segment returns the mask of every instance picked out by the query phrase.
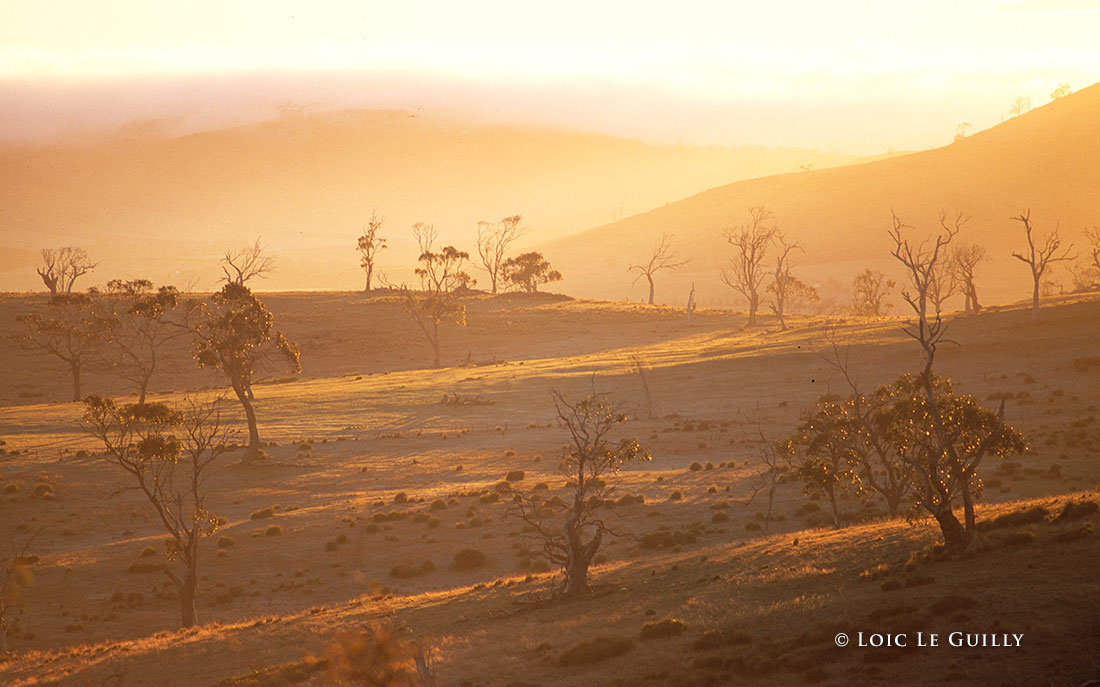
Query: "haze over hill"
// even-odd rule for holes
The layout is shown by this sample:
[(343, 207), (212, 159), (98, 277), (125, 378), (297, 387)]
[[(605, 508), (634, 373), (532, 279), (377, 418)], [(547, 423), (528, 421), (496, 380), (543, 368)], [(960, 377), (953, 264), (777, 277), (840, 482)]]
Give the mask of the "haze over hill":
[[(1100, 85), (1093, 86), (942, 148), (861, 164), (738, 182), (542, 246), (546, 255), (566, 276), (561, 289), (591, 297), (640, 299), (646, 295), (643, 282), (632, 287), (627, 265), (647, 259), (651, 244), (664, 232), (671, 232), (682, 257), (691, 257), (691, 264), (677, 272), (660, 272), (657, 291), (658, 301), (683, 304), (693, 281), (701, 304), (744, 304), (718, 277), (733, 249), (722, 238), (723, 229), (748, 221), (748, 208), (761, 205), (773, 212), (781, 229), (806, 249), (796, 257), (796, 274), (839, 299), (849, 296), (852, 278), (865, 267), (876, 267), (902, 280), (900, 268), (890, 255), (891, 208), (906, 222), (922, 230), (938, 229), (938, 212), (963, 213), (971, 218), (958, 239), (987, 246), (991, 260), (978, 268), (981, 303), (1021, 299), (1030, 295), (1030, 276), (1026, 266), (1010, 257), (1012, 251), (1027, 248), (1021, 224), (1009, 219), (1029, 208), (1039, 236), (1058, 226), (1065, 241), (1080, 241), (1083, 229), (1100, 223), (1100, 139), (1095, 133), (1100, 122)], [(1069, 281), (1063, 266), (1054, 267), (1051, 276), (1065, 284)]]
[(10, 145), (0, 151), (0, 290), (41, 289), (34, 267), (41, 247), (82, 245), (100, 266), (81, 287), (115, 278), (145, 277), (161, 282), (212, 288), (218, 275), (217, 258), (261, 236), (276, 260), (277, 272), (261, 284), (262, 289), (361, 289), (362, 275), (353, 246), (374, 208), (387, 218), (383, 231), (391, 248), (382, 256), (382, 271), (395, 281), (410, 280), (415, 257), (409, 227), (418, 220), (436, 224), (442, 241), (473, 252), (477, 222), (520, 213), (533, 230), (525, 242), (537, 242), (657, 206), (720, 183), (798, 169), (802, 164), (823, 167), (850, 162), (854, 156), (789, 148), (654, 146), (632, 140), (530, 127), (484, 126), (396, 111), (343, 111), (315, 114), (298, 111), (269, 122), (184, 135), (167, 135), (158, 123), (134, 124), (112, 135), (48, 145)]

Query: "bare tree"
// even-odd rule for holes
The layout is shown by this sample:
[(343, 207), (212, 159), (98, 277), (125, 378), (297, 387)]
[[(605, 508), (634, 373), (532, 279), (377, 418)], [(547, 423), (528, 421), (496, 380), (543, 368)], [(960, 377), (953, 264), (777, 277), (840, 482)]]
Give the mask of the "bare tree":
[(568, 403), (558, 391), (552, 391), (558, 422), (569, 433), (569, 442), (565, 448), (559, 468), (572, 492), (571, 502), (558, 508), (542, 501), (537, 492), (529, 495), (515, 493), (516, 515), (532, 527), (542, 547), (541, 554), (551, 562), (562, 567), (565, 576), (559, 593), (570, 598), (589, 594), (588, 570), (606, 534), (614, 536), (620, 534), (607, 525), (602, 516), (609, 505), (611, 488), (606, 480), (628, 463), (640, 460), (649, 460), (650, 456), (634, 438), (623, 438), (615, 442), (609, 436), (613, 429), (627, 418), (603, 395), (594, 393), (573, 404)]
[(722, 270), (721, 276), (722, 282), (747, 299), (749, 310), (749, 326), (756, 326), (756, 315), (760, 300), (760, 288), (766, 274), (763, 264), (767, 250), (777, 230), (772, 220), (772, 214), (762, 206), (750, 207), (750, 221), (735, 228), (726, 229), (724, 236), (729, 244), (735, 247), (736, 252), (730, 259), (730, 267)]
[(964, 139), (967, 135), (969, 131), (973, 129), (973, 125), (968, 122), (963, 122), (958, 124), (956, 130), (955, 139), (953, 140), (958, 141)]
[(853, 282), (853, 304), (852, 309), (854, 314), (864, 316), (882, 316), (891, 309), (892, 305), (886, 301), (887, 296), (896, 285), (895, 281), (887, 277), (884, 273), (867, 268), (863, 272), (856, 276)]
[(253, 245), (236, 251), (228, 251), (223, 255), (222, 264), (223, 278), (226, 283), (244, 287), (248, 281), (255, 278), (263, 278), (274, 270), (274, 260), (264, 254), (265, 248), (258, 237)]
[(638, 376), (642, 389), (645, 402), (646, 416), (649, 419), (654, 419), (655, 415), (652, 394), (649, 383), (649, 374), (651, 370), (648, 363), (642, 355), (634, 353), (630, 355), (631, 367)]
[(765, 289), (772, 295), (770, 306), (773, 313), (778, 317), (781, 329), (786, 330), (785, 317), (786, 307), (791, 296), (796, 279), (791, 273), (792, 262), (791, 253), (795, 250), (803, 250), (795, 241), (788, 242), (781, 232), (776, 230), (774, 237), (777, 252), (775, 268), (773, 272), (773, 279)]
[(1014, 116), (1018, 116), (1027, 112), (1031, 109), (1030, 98), (1021, 96), (1016, 98), (1010, 106), (1008, 112)]
[(1100, 227), (1093, 227), (1085, 230), (1087, 245), (1085, 259), (1082, 264), (1071, 267), (1071, 271), (1073, 279), (1074, 290), (1079, 292), (1100, 290)]
[(76, 279), (94, 269), (97, 265), (91, 262), (84, 248), (67, 246), (56, 249), (41, 249), (43, 265), (36, 270), (49, 290), (51, 297), (56, 296), (61, 293), (71, 294)]
[(368, 293), (371, 289), (372, 280), (376, 265), (376, 259), (379, 252), (386, 249), (386, 239), (379, 234), (385, 218), (372, 211), (367, 227), (357, 240), (357, 249), (360, 253), (361, 259), (361, 266), (364, 270), (366, 279), (364, 291)]
[(988, 259), (985, 248), (976, 244), (957, 244), (952, 250), (949, 261), (947, 263), (951, 277), (963, 294), (965, 302), (964, 312), (968, 314), (977, 314), (981, 308), (978, 299), (975, 277), (975, 268), (982, 262)]
[(178, 290), (171, 286), (163, 286), (154, 292), (152, 281), (141, 279), (128, 281), (116, 280), (109, 281), (104, 296), (106, 316), (111, 318), (114, 347), (118, 354), (117, 364), (126, 378), (134, 384), (139, 394), (139, 403), (144, 403), (150, 382), (156, 368), (159, 354), (168, 343), (189, 333), (179, 311), (180, 301)]
[(489, 275), (492, 294), (497, 294), (503, 276), (503, 268), (508, 250), (512, 243), (527, 232), (529, 228), (521, 225), (522, 217), (518, 215), (513, 215), (502, 219), (498, 224), (484, 221), (478, 223), (477, 238), (477, 251), (484, 269)]
[[(925, 373), (929, 372), (936, 345), (941, 339), (944, 328), (938, 304), (934, 302), (932, 295), (943, 272), (943, 266), (948, 259), (948, 247), (966, 220), (960, 215), (956, 216), (953, 226), (948, 224), (945, 213), (941, 212), (940, 221), (942, 232), (937, 235), (934, 242), (926, 240), (915, 244), (903, 235), (904, 230), (912, 229), (892, 213), (892, 228), (887, 232), (895, 244), (892, 255), (905, 267), (910, 286), (902, 289), (902, 296), (918, 317), (915, 330), (906, 331), (921, 344), (926, 356), (927, 366)], [(930, 304), (934, 310), (930, 319), (929, 314)]]
[(792, 440), (782, 440), (769, 442), (761, 430), (760, 437), (762, 444), (757, 457), (763, 465), (757, 472), (756, 479), (760, 488), (765, 493), (766, 503), (764, 515), (764, 532), (768, 533), (773, 516), (775, 497), (778, 487), (783, 481), (786, 473), (792, 469), (792, 459), (795, 453), (794, 444)]
[(1038, 320), (1040, 288), (1043, 275), (1051, 263), (1074, 260), (1077, 256), (1071, 255), (1072, 243), (1063, 250), (1057, 227), (1044, 239), (1037, 242), (1030, 219), (1030, 210), (1010, 219), (1023, 223), (1028, 244), (1028, 249), (1026, 253), (1013, 252), (1012, 256), (1028, 265), (1033, 278), (1032, 317), (1033, 322)]
[(692, 282), (686, 305), (686, 310), (688, 317), (689, 326), (692, 323), (695, 310), (696, 310), (695, 291), (695, 287), (694, 282)]
[(43, 311), (21, 314), (17, 318), (22, 330), (16, 337), (23, 350), (42, 351), (62, 361), (70, 370), (73, 393), (72, 400), (79, 401), (82, 396), (81, 380), (83, 371), (99, 354), (105, 345), (112, 340), (112, 321), (97, 308), (91, 297), (83, 294), (60, 294), (50, 299)]
[(680, 259), (676, 251), (671, 245), (672, 233), (663, 233), (653, 247), (648, 261), (644, 264), (634, 264), (629, 266), (628, 271), (639, 271), (638, 276), (635, 280), (645, 277), (648, 282), (649, 289), (648, 304), (654, 305), (654, 275), (661, 270), (675, 270), (689, 263), (689, 259)]
[(181, 624), (185, 629), (197, 623), (195, 603), (198, 580), (200, 539), (213, 534), (217, 528), (217, 517), (206, 508), (207, 484), (212, 466), (227, 450), (231, 434), (221, 420), (218, 400), (208, 404), (192, 403), (186, 411), (178, 412), (161, 403), (118, 406), (112, 400), (93, 395), (85, 399), (84, 423), (87, 430), (105, 446), (104, 459), (130, 475), (155, 511), (162, 528), (169, 536), (165, 553), (169, 560), (179, 560), (183, 569), (180, 576), (166, 569), (166, 574), (178, 588), (181, 607)]

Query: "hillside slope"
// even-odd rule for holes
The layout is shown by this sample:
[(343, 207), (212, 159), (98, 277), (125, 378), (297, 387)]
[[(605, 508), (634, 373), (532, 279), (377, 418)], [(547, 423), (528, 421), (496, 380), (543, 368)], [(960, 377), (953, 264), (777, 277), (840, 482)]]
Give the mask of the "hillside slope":
[(41, 289), (34, 268), (40, 248), (72, 244), (84, 246), (100, 265), (89, 282), (141, 276), (182, 285), (197, 277), (201, 288), (213, 287), (219, 255), (262, 236), (277, 261), (277, 271), (263, 286), (274, 289), (350, 289), (362, 283), (354, 241), (374, 209), (386, 217), (383, 233), (390, 241), (380, 268), (396, 281), (410, 278), (415, 256), (409, 226), (416, 221), (435, 223), (443, 240), (473, 252), (477, 222), (521, 213), (532, 228), (531, 240), (540, 240), (652, 207), (714, 185), (815, 164), (820, 167), (851, 162), (854, 156), (790, 149), (654, 146), (633, 140), (528, 127), (484, 126), (394, 111), (344, 111), (319, 114), (290, 114), (276, 121), (180, 136), (168, 135), (156, 124), (136, 125), (110, 136), (41, 147), (0, 147), (0, 290)]
[[(774, 213), (782, 230), (806, 248), (797, 258), (802, 276), (832, 293), (846, 298), (854, 275), (868, 265), (902, 276), (889, 254), (890, 209), (908, 223), (926, 231), (938, 227), (938, 212), (961, 213), (972, 217), (959, 239), (984, 244), (992, 259), (979, 269), (981, 294), (988, 303), (1021, 299), (1030, 294), (1027, 269), (1009, 255), (1025, 246), (1021, 225), (1008, 219), (1029, 208), (1040, 234), (1059, 225), (1064, 238), (1079, 239), (1085, 227), (1100, 224), (1100, 141), (1100, 85), (1096, 85), (944, 147), (864, 164), (743, 181), (708, 191), (660, 208), (544, 245), (545, 254), (566, 274), (565, 291), (603, 298), (643, 297), (643, 283), (632, 286), (627, 266), (648, 257), (646, 252), (662, 232), (672, 232), (682, 255), (693, 261), (679, 273), (662, 273), (657, 297), (664, 302), (684, 302), (690, 283), (695, 281), (701, 303), (743, 305), (717, 278), (732, 251), (720, 236), (724, 228), (747, 222), (749, 207), (762, 205)], [(1066, 273), (1059, 267), (1054, 276), (1067, 283)]]

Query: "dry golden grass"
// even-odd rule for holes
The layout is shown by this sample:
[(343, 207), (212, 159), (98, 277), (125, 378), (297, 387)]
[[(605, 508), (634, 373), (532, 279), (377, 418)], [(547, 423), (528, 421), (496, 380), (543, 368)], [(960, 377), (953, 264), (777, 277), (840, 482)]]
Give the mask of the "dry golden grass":
[[(1, 482), (20, 489), (0, 496), (0, 542), (24, 540), (41, 529), (33, 545), (35, 581), (8, 637), (16, 653), (0, 664), (0, 683), (7, 685), (122, 683), (208, 685), (253, 674), (243, 685), (311, 684), (325, 675), (303, 662), (339, 632), (381, 619), (434, 638), (441, 684), (723, 684), (732, 681), (765, 684), (1080, 684), (1097, 663), (1094, 565), (1100, 516), (1053, 522), (1068, 500), (1099, 500), (1097, 398), (1096, 368), (1078, 364), (1094, 354), (1097, 298), (1064, 299), (1031, 328), (1024, 308), (1008, 307), (950, 323), (959, 347), (943, 349), (941, 369), (977, 398), (1012, 393), (1005, 412), (1033, 443), (1014, 470), (989, 463), (981, 519), (1042, 505), (1051, 517), (984, 531), (965, 560), (941, 561), (930, 553), (938, 532), (929, 522), (875, 520), (838, 530), (809, 528), (812, 517), (794, 514), (807, 500), (793, 483), (780, 486), (771, 533), (760, 531), (762, 502), (744, 503), (753, 474), (758, 428), (771, 437), (791, 430), (801, 411), (822, 394), (842, 391), (841, 379), (810, 352), (822, 346), (823, 320), (802, 318), (786, 333), (771, 325), (745, 331), (738, 316), (708, 312), (691, 327), (674, 311), (582, 302), (480, 299), (484, 319), (474, 318), (452, 351), (493, 345), (494, 364), (423, 371), (385, 345), (370, 361), (324, 340), (303, 345), (303, 357), (332, 374), (257, 386), (257, 406), (270, 460), (255, 468), (239, 466), (235, 453), (212, 479), (209, 506), (228, 521), (204, 546), (198, 629), (177, 633), (178, 605), (162, 574), (127, 572), (134, 564), (164, 562), (144, 549), (161, 550), (163, 537), (141, 499), (94, 456), (76, 457), (74, 450), (94, 448), (78, 429), (79, 405), (54, 403), (0, 407), (0, 431), (11, 454), (0, 458)], [(557, 577), (522, 567), (520, 522), (505, 518), (508, 503), (481, 501), (511, 471), (523, 469), (525, 486), (545, 482), (548, 495), (563, 494), (555, 466), (563, 435), (552, 424), (551, 386), (571, 396), (591, 389), (593, 372), (600, 389), (616, 394), (633, 416), (626, 426), (654, 453), (653, 462), (623, 470), (615, 495), (641, 495), (645, 503), (617, 508), (616, 525), (669, 543), (653, 549), (629, 538), (608, 542), (593, 573), (597, 593), (583, 603), (547, 603)], [(1021, 651), (879, 652), (831, 646), (834, 632), (944, 630), (1027, 633)], [(914, 366), (917, 357), (894, 320), (848, 320), (829, 324), (853, 343), (853, 371), (868, 388)], [(687, 626), (681, 634), (648, 640), (588, 666), (563, 666), (559, 658), (577, 643), (603, 636), (637, 640), (643, 626), (674, 617)], [(277, 316), (300, 327), (340, 304), (338, 297), (283, 296)], [(354, 305), (381, 313), (340, 336), (361, 338), (365, 357), (374, 328), (399, 327), (384, 299)], [(641, 351), (650, 366), (657, 418), (646, 419), (629, 355)], [(952, 595), (977, 602), (960, 613), (933, 614), (931, 605)], [(543, 323), (575, 332), (570, 345), (544, 341), (538, 330)], [(485, 553), (483, 564), (456, 571), (451, 562), (465, 548)], [(391, 569), (428, 562), (435, 568), (408, 579), (389, 576)], [(442, 404), (443, 393), (481, 399), (492, 404)], [(34, 486), (45, 473), (55, 498), (33, 498)], [(530, 331), (502, 339), (498, 328), (510, 320)], [(156, 400), (177, 400), (183, 390), (156, 395)]]

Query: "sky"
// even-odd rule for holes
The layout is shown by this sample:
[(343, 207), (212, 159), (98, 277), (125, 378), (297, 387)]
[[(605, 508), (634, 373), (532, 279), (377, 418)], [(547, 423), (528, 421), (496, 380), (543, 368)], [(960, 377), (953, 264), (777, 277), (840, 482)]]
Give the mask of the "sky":
[(1062, 81), (1076, 90), (1100, 80), (1100, 3), (1069, 0), (883, 2), (874, 0), (643, 3), (569, 0), (547, 3), (483, 0), (432, 3), (234, 1), (163, 3), (140, 0), (5, 1), (0, 9), (0, 114), (6, 139), (32, 139), (152, 118), (170, 119), (183, 127), (201, 127), (268, 115), (282, 108), (366, 107), (442, 111), (481, 120), (530, 123), (635, 137), (658, 143), (793, 145), (867, 154), (926, 148), (947, 143), (964, 120), (979, 130), (997, 123), (1017, 96), (1039, 106)]

